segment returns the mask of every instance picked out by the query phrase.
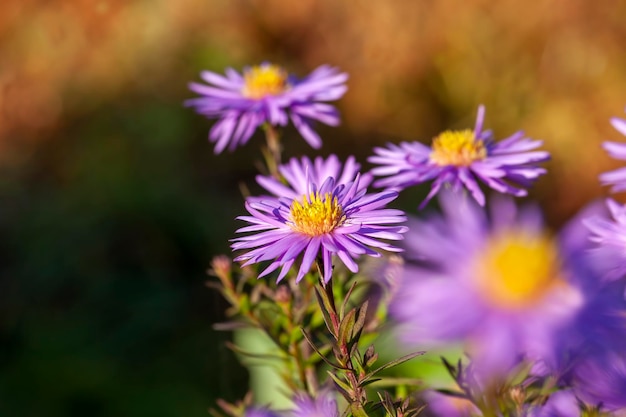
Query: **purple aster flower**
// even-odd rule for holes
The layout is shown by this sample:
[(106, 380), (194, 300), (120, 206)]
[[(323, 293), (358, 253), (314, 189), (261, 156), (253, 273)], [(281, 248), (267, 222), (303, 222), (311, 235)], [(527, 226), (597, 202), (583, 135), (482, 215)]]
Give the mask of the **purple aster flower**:
[[(255, 232), (249, 235), (233, 239), (232, 250), (247, 250), (247, 252), (237, 257), (235, 261), (245, 261), (245, 265), (266, 261), (273, 261), (258, 277), (264, 276), (282, 266), (277, 280), (281, 280), (302, 254), (296, 281), (300, 280), (309, 270), (316, 259), (321, 260), (324, 281), (329, 282), (332, 272), (332, 255), (337, 255), (350, 271), (357, 272), (359, 268), (354, 258), (364, 254), (377, 257), (381, 255), (374, 248), (395, 252), (399, 249), (379, 239), (400, 240), (407, 227), (395, 225), (406, 220), (403, 211), (383, 208), (398, 196), (396, 191), (386, 191), (374, 194), (366, 194), (367, 189), (361, 185), (360, 175), (348, 179), (347, 173), (354, 174), (354, 165), (349, 162), (342, 172), (339, 166), (335, 164), (335, 157), (331, 156), (328, 160), (314, 163), (304, 157), (301, 161), (293, 160), (279, 170), (285, 174), (286, 186), (268, 177), (260, 177), (259, 184), (277, 196), (249, 197), (246, 202), (246, 207), (250, 215), (237, 218), (251, 224), (237, 230), (238, 233)], [(322, 179), (322, 173), (335, 172), (339, 178), (331, 176)]]
[(601, 406), (603, 410), (615, 411), (620, 410), (626, 410), (626, 357), (623, 351), (617, 352), (610, 351), (601, 356), (597, 355), (590, 355), (576, 365), (574, 372), (573, 389), (577, 397), (592, 406)]
[[(610, 192), (618, 192), (626, 190), (626, 166), (618, 169), (604, 173), (600, 175), (600, 180), (603, 185), (612, 185)], [(607, 141), (603, 143), (603, 147), (609, 154), (613, 158), (621, 160), (626, 160), (626, 143), (612, 142)], [(615, 129), (624, 135), (626, 135), (626, 120), (618, 118), (612, 118), (611, 123)]]
[(529, 417), (576, 417), (581, 415), (581, 412), (578, 400), (571, 390), (566, 390), (553, 393), (545, 404), (541, 406), (530, 408)]
[(391, 303), (390, 314), (401, 324), (400, 337), (408, 343), (423, 346), (428, 343), (436, 345), (462, 341), (469, 356), (475, 373), (486, 381), (503, 376), (522, 360), (553, 362), (560, 332), (572, 322), (583, 301), (580, 290), (572, 284), (577, 268), (568, 268), (567, 255), (561, 252), (565, 246), (544, 232), (540, 212), (532, 207), (517, 211), (513, 200), (502, 197), (491, 204), (489, 217), (480, 206), (456, 193), (443, 193), (440, 200), (445, 217), (435, 216), (422, 221), (414, 221), (406, 238), (406, 256), (421, 263), (412, 267), (407, 267), (395, 300)]
[(599, 280), (587, 284), (585, 291), (587, 301), (577, 316), (576, 321), (562, 342), (563, 350), (568, 352), (569, 361), (565, 365), (566, 373), (564, 379), (571, 387), (576, 396), (592, 407), (602, 405), (602, 409), (613, 411), (621, 408), (626, 411), (626, 335), (626, 300), (624, 296), (626, 283), (622, 280), (608, 282)]
[(189, 84), (189, 88), (203, 97), (186, 100), (184, 105), (194, 107), (198, 113), (219, 120), (211, 129), (209, 136), (210, 141), (216, 143), (215, 153), (220, 153), (228, 146), (231, 151), (238, 146), (246, 143), (258, 127), (265, 123), (275, 126), (286, 126), (289, 119), (307, 142), (314, 148), (319, 149), (322, 143), (320, 137), (311, 127), (312, 122), (318, 121), (328, 125), (335, 126), (339, 124), (338, 112), (333, 106), (325, 102), (339, 99), (347, 90), (345, 83), (348, 77), (346, 73), (341, 73), (335, 68), (324, 65), (319, 67), (300, 81), (280, 67), (266, 62), (258, 66), (246, 67), (242, 75), (230, 68), (226, 69), (225, 76), (209, 71), (202, 71), (201, 76), (208, 85), (193, 82)]
[(290, 417), (339, 417), (340, 413), (339, 414), (338, 406), (336, 401), (329, 392), (322, 392), (314, 399), (306, 395), (296, 395), (294, 407)]
[(592, 233), (590, 239), (598, 245), (593, 251), (599, 265), (606, 269), (605, 280), (615, 280), (626, 276), (626, 207), (609, 198), (606, 203), (611, 215), (612, 219), (605, 216), (596, 215), (583, 220), (586, 225)]
[(483, 130), (485, 107), (479, 106), (474, 130), (445, 131), (433, 139), (433, 145), (429, 147), (417, 142), (403, 142), (399, 145), (389, 144), (387, 148), (374, 148), (376, 155), (369, 158), (370, 162), (381, 165), (372, 170), (372, 174), (386, 177), (375, 182), (375, 186), (384, 187), (405, 188), (434, 179), (431, 190), (420, 207), (424, 206), (445, 184), (456, 190), (465, 188), (481, 206), (485, 204), (485, 197), (478, 184), (482, 182), (498, 192), (511, 194), (515, 196), (526, 196), (527, 192), (523, 187), (529, 187), (534, 180), (547, 171), (543, 168), (537, 167), (537, 163), (549, 160), (549, 153), (544, 151), (535, 151), (543, 142), (525, 137), (523, 132), (519, 131), (499, 142), (495, 142), (491, 131)]

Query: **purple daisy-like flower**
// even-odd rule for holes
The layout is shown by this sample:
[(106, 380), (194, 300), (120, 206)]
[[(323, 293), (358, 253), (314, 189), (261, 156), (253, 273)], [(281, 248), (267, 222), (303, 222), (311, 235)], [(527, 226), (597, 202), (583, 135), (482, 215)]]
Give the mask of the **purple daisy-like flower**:
[[(610, 192), (620, 192), (626, 190), (626, 167), (624, 167), (601, 174), (599, 178), (602, 184), (611, 186)], [(603, 147), (608, 153), (612, 157), (619, 160), (626, 160), (626, 143), (623, 143), (607, 141), (603, 143)], [(611, 123), (616, 130), (626, 136), (626, 120), (615, 117), (611, 119)]]
[(398, 145), (389, 144), (387, 148), (374, 148), (376, 155), (369, 158), (370, 162), (380, 165), (372, 170), (372, 174), (387, 177), (374, 182), (375, 187), (392, 187), (402, 189), (434, 179), (429, 193), (420, 208), (424, 206), (446, 184), (457, 190), (465, 188), (481, 206), (485, 204), (485, 197), (479, 185), (480, 181), (496, 191), (520, 197), (528, 195), (525, 187), (530, 186), (534, 180), (547, 171), (543, 168), (537, 167), (537, 163), (549, 160), (549, 152), (534, 150), (543, 145), (541, 141), (528, 139), (521, 130), (499, 142), (494, 141), (492, 132), (483, 128), (485, 109), (481, 104), (478, 109), (477, 119), (473, 130), (445, 131), (434, 138), (431, 148), (419, 142), (403, 142)]
[[(354, 165), (348, 164), (342, 171), (336, 163), (336, 157), (332, 156), (325, 161), (316, 160), (316, 164), (305, 158), (300, 161), (295, 159), (279, 169), (285, 174), (286, 186), (268, 177), (258, 177), (258, 183), (276, 196), (248, 197), (246, 207), (250, 215), (237, 218), (251, 224), (241, 228), (236, 233), (254, 232), (249, 235), (233, 239), (232, 250), (248, 250), (234, 260), (245, 261), (245, 265), (266, 261), (273, 261), (258, 277), (264, 276), (282, 266), (277, 280), (281, 280), (297, 260), (302, 256), (296, 279), (297, 282), (308, 272), (316, 258), (321, 260), (324, 281), (329, 282), (332, 272), (332, 256), (336, 255), (351, 272), (358, 272), (358, 267), (355, 258), (361, 255), (381, 256), (374, 248), (397, 252), (401, 250), (381, 240), (400, 240), (407, 227), (398, 225), (407, 219), (401, 210), (383, 208), (398, 196), (396, 191), (387, 191), (367, 195), (367, 188), (362, 186), (360, 176), (355, 171)], [(335, 172), (338, 178), (331, 176), (323, 178), (322, 173)]]
[(575, 394), (587, 403), (593, 406), (601, 406), (607, 410), (613, 411), (626, 409), (626, 358), (623, 352), (608, 352), (602, 356), (591, 356), (582, 361), (576, 366), (573, 387)]
[(626, 206), (619, 204), (611, 199), (607, 199), (606, 205), (610, 212), (612, 219), (598, 215), (593, 216), (582, 220), (589, 229), (591, 233), (590, 239), (598, 245), (593, 251), (598, 263), (606, 270), (604, 278), (609, 281), (619, 279), (626, 275)]
[(312, 129), (311, 124), (316, 121), (336, 127), (340, 121), (336, 108), (326, 102), (339, 99), (347, 90), (345, 83), (348, 75), (324, 64), (300, 81), (280, 67), (269, 63), (264, 63), (260, 65), (245, 68), (241, 74), (231, 68), (226, 69), (225, 76), (209, 71), (201, 71), (201, 77), (209, 85), (193, 82), (189, 84), (189, 88), (202, 96), (184, 101), (186, 106), (194, 107), (198, 113), (219, 120), (210, 131), (209, 138), (211, 142), (215, 142), (215, 153), (220, 153), (228, 146), (231, 151), (237, 147), (246, 143), (257, 128), (265, 123), (275, 126), (285, 126), (290, 119), (303, 138), (315, 149), (320, 148), (322, 143), (318, 134)]
[(571, 390), (566, 390), (553, 393), (545, 404), (531, 408), (528, 414), (531, 417), (577, 417), (581, 415), (581, 412), (578, 400)]
[(390, 307), (390, 313), (400, 324), (400, 337), (410, 344), (423, 346), (429, 343), (435, 345), (464, 342), (474, 370), (481, 378), (502, 377), (522, 360), (554, 362), (559, 333), (572, 322), (583, 301), (582, 292), (573, 284), (572, 275), (578, 272), (566, 264), (567, 255), (562, 253), (563, 245), (543, 232), (541, 214), (534, 208), (517, 210), (511, 199), (495, 200), (490, 207), (490, 217), (479, 205), (454, 193), (443, 193), (440, 200), (445, 216), (435, 216), (412, 224), (405, 240), (407, 245), (406, 256), (422, 264), (406, 268), (399, 290)]
[(562, 342), (563, 347), (568, 353), (569, 361), (564, 364), (565, 374), (564, 380), (570, 384), (575, 395), (590, 406), (602, 406), (602, 410), (615, 411), (619, 409), (626, 411), (626, 334), (626, 299), (624, 298), (626, 282), (622, 280), (608, 282), (596, 279), (586, 284), (585, 293), (587, 299), (584, 308), (580, 311), (574, 324)]

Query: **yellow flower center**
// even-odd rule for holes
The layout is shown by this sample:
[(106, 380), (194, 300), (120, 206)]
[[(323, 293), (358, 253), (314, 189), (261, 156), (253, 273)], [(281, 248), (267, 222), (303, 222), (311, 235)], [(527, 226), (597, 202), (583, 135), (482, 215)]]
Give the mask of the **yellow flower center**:
[(458, 166), (469, 166), (475, 161), (484, 159), (487, 155), (486, 149), (482, 140), (476, 140), (473, 131), (468, 129), (460, 131), (445, 131), (434, 138), (432, 146), (432, 151), (430, 155), (430, 160), (434, 163), (440, 166), (447, 166), (451, 165)]
[(480, 256), (474, 269), (479, 290), (486, 300), (500, 308), (513, 309), (527, 307), (541, 300), (552, 289), (558, 285), (564, 285), (560, 275), (560, 266), (557, 249), (551, 239), (542, 235), (535, 235), (522, 231), (510, 231), (495, 237), (489, 241), (486, 248)]
[(264, 97), (277, 95), (285, 91), (289, 86), (287, 80), (287, 73), (281, 67), (270, 64), (264, 64), (259, 66), (255, 66), (249, 69), (244, 72), (244, 85), (242, 93), (246, 98), (259, 99)]
[(329, 192), (320, 197), (319, 193), (312, 193), (308, 197), (303, 195), (302, 202), (294, 200), (290, 207), (291, 221), (291, 228), (297, 232), (312, 236), (318, 236), (329, 233), (344, 222), (345, 216), (336, 196), (334, 198)]

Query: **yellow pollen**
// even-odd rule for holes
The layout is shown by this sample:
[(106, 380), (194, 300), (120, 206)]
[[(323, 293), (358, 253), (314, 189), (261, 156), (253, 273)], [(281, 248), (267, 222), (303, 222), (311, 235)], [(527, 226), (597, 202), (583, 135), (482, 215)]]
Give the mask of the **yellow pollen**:
[(290, 207), (291, 219), (291, 228), (297, 232), (312, 236), (318, 236), (329, 233), (344, 222), (345, 218), (342, 208), (339, 203), (337, 197), (333, 197), (330, 193), (326, 193), (322, 196), (317, 193), (312, 193), (308, 197), (303, 195), (302, 202), (294, 200)]
[(532, 234), (522, 231), (510, 231), (496, 236), (489, 241), (486, 248), (479, 258), (475, 266), (476, 282), (480, 292), (488, 302), (500, 308), (515, 309), (531, 306), (542, 299), (551, 290), (556, 286), (565, 284), (560, 275), (560, 267), (557, 250), (552, 240), (545, 236)]
[(473, 131), (468, 129), (460, 131), (445, 131), (433, 139), (432, 150), (430, 157), (430, 161), (441, 166), (447, 166), (451, 165), (458, 166), (469, 166), (475, 161), (484, 159), (487, 155), (486, 149), (482, 140), (476, 140)]
[(289, 85), (287, 81), (287, 73), (281, 67), (270, 64), (264, 64), (259, 66), (255, 66), (249, 69), (244, 72), (244, 86), (242, 92), (243, 95), (249, 98), (258, 99), (268, 96), (278, 95), (288, 89)]

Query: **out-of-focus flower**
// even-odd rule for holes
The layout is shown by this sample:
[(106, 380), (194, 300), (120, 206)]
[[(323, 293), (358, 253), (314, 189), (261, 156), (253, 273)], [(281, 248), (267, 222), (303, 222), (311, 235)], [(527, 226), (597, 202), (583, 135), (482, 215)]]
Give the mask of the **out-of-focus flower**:
[(427, 402), (427, 410), (432, 411), (437, 417), (475, 417), (483, 415), (477, 407), (468, 400), (461, 398), (445, 395), (437, 391), (427, 391), (423, 393), (424, 398)]
[[(258, 277), (264, 276), (280, 267), (281, 271), (277, 279), (281, 280), (300, 256), (302, 257), (296, 278), (297, 282), (308, 272), (316, 258), (321, 261), (325, 283), (332, 277), (332, 254), (337, 255), (350, 271), (357, 272), (358, 268), (355, 258), (361, 255), (380, 256), (372, 247), (394, 252), (401, 250), (379, 239), (400, 240), (407, 227), (395, 225), (407, 219), (402, 211), (383, 207), (398, 196), (396, 191), (386, 191), (374, 194), (366, 194), (367, 189), (361, 186), (359, 174), (350, 179), (341, 174), (342, 182), (331, 176), (324, 179), (315, 177), (326, 170), (311, 168), (311, 161), (305, 158), (300, 161), (292, 160), (288, 167), (282, 167), (282, 172), (299, 173), (286, 176), (287, 186), (279, 186), (277, 182), (265, 177), (258, 183), (277, 196), (249, 197), (246, 202), (246, 207), (251, 216), (242, 216), (237, 218), (251, 224), (239, 229), (237, 233), (255, 232), (249, 235), (233, 239), (232, 250), (249, 250), (237, 257), (235, 261), (245, 261), (245, 265), (266, 261), (273, 261)], [(326, 162), (326, 167), (335, 158), (331, 157)], [(342, 173), (351, 172), (353, 168), (346, 168)], [(340, 167), (334, 167), (337, 173), (341, 172)]]
[(577, 397), (584, 401), (591, 406), (601, 406), (603, 410), (614, 411), (626, 408), (626, 357), (623, 351), (608, 351), (603, 355), (589, 355), (577, 363), (574, 369), (573, 389)]
[(626, 282), (622, 280), (608, 282), (597, 279), (595, 288), (591, 285), (585, 290), (587, 300), (583, 309), (579, 312), (576, 321), (562, 342), (563, 348), (568, 353), (569, 361), (564, 364), (565, 374), (564, 379), (571, 387), (576, 396), (592, 407), (602, 405), (602, 409), (613, 412), (619, 409), (626, 412), (626, 338), (626, 305), (625, 292)]
[(594, 249), (594, 254), (598, 259), (602, 261), (603, 266), (606, 270), (605, 277), (608, 280), (613, 280), (621, 278), (626, 274), (626, 207), (609, 198), (606, 203), (611, 215), (612, 219), (596, 215), (583, 220), (586, 225), (592, 233), (590, 239), (599, 245)]
[(372, 170), (372, 174), (386, 177), (375, 182), (374, 186), (398, 188), (402, 189), (434, 179), (429, 193), (421, 206), (422, 207), (446, 184), (457, 190), (466, 189), (480, 205), (484, 205), (485, 197), (479, 185), (480, 181), (498, 192), (521, 196), (527, 195), (527, 191), (522, 187), (529, 187), (535, 179), (546, 172), (545, 168), (538, 167), (537, 163), (549, 160), (549, 153), (545, 151), (535, 151), (543, 142), (525, 137), (523, 132), (519, 131), (499, 142), (495, 142), (491, 131), (482, 129), (485, 110), (483, 105), (479, 106), (474, 130), (445, 131), (434, 138), (431, 148), (419, 142), (403, 142), (399, 145), (389, 144), (387, 148), (374, 148), (376, 155), (369, 158), (370, 162), (381, 165)]
[(297, 395), (294, 401), (294, 408), (290, 415), (293, 417), (339, 417), (339, 412), (337, 403), (330, 392), (322, 392), (314, 399), (306, 395)]
[(531, 408), (528, 414), (529, 417), (576, 417), (581, 415), (581, 412), (577, 398), (571, 390), (566, 390), (562, 391), (558, 391), (552, 394), (544, 405)]
[(563, 262), (567, 257), (561, 251), (562, 246), (544, 232), (540, 212), (531, 207), (518, 211), (510, 198), (496, 199), (490, 206), (491, 215), (489, 220), (484, 210), (473, 202), (455, 193), (443, 193), (440, 201), (446, 217), (437, 216), (410, 224), (410, 232), (406, 235), (407, 255), (422, 262), (422, 266), (407, 267), (396, 297), (391, 304), (391, 314), (401, 324), (399, 336), (409, 343), (422, 346), (426, 343), (441, 344), (452, 342), (465, 342), (465, 348), (471, 359), (474, 372), (487, 382), (493, 376), (503, 376), (523, 359), (551, 361), (555, 355), (558, 332), (571, 322), (583, 303), (581, 292), (572, 284), (572, 275), (578, 272)]
[(246, 143), (257, 128), (265, 123), (275, 126), (285, 126), (290, 119), (303, 138), (314, 148), (321, 148), (322, 141), (311, 125), (315, 120), (335, 127), (340, 121), (336, 108), (326, 102), (339, 99), (347, 90), (345, 83), (348, 77), (346, 73), (341, 73), (335, 68), (325, 65), (319, 67), (301, 81), (289, 74), (281, 67), (267, 63), (261, 65), (245, 68), (242, 75), (231, 68), (226, 69), (225, 76), (209, 71), (201, 71), (201, 76), (208, 85), (193, 82), (189, 84), (189, 88), (202, 96), (184, 101), (186, 106), (194, 107), (198, 113), (218, 120), (210, 131), (209, 140), (216, 143), (215, 153), (220, 153), (228, 146), (230, 150)]
[[(603, 185), (610, 185), (611, 187), (610, 192), (618, 192), (626, 190), (626, 166), (618, 169), (604, 173), (600, 175), (600, 180)], [(606, 141), (603, 144), (604, 149), (608, 152), (611, 157), (621, 160), (626, 160), (626, 143), (623, 143)], [(626, 120), (618, 118), (612, 118), (611, 123), (616, 130), (618, 130), (621, 134), (626, 135)]]
[(284, 417), (284, 416), (277, 412), (269, 409), (267, 408), (255, 407), (251, 407), (245, 411), (244, 417)]

